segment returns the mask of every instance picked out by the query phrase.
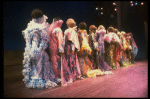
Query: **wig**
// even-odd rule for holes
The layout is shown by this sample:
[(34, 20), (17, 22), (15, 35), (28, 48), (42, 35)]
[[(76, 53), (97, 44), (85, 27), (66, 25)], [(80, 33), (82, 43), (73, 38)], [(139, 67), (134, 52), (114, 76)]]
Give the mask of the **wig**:
[(76, 26), (76, 22), (73, 20), (75, 19), (69, 18), (66, 23), (68, 27), (71, 27), (72, 28)]
[(107, 30), (107, 31), (112, 32), (114, 32), (114, 28), (113, 27), (109, 27)]
[(102, 25), (101, 24), (98, 28), (98, 30), (104, 29), (106, 28)]
[(114, 29), (114, 33), (118, 34), (116, 33), (118, 33), (118, 29)]
[(79, 27), (81, 30), (85, 30), (87, 28), (87, 24), (85, 22), (81, 22), (79, 25)]
[(31, 17), (34, 19), (41, 18), (43, 15), (43, 11), (38, 9), (34, 9), (31, 13)]
[(90, 31), (96, 31), (97, 27), (94, 25), (90, 25), (89, 30)]

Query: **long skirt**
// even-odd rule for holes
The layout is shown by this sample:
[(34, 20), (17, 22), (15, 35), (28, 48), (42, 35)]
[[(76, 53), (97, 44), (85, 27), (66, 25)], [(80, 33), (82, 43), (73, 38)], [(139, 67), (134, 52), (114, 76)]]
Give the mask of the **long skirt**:
[(69, 68), (67, 63), (66, 62), (65, 56), (64, 54), (60, 55), (58, 52), (58, 43), (59, 43), (57, 38), (56, 36), (51, 34), (50, 37), (51, 38), (49, 44), (50, 57), (50, 61), (52, 68), (52, 69), (54, 72), (56, 78), (61, 79), (61, 82), (63, 86), (67, 84), (72, 77), (72, 75)]
[(113, 68), (111, 69), (115, 69), (116, 67), (116, 65), (114, 59), (114, 55), (115, 43), (110, 43), (110, 44), (105, 41), (104, 43), (105, 45), (105, 56), (104, 54), (105, 58), (104, 56), (105, 59), (104, 59), (109, 66)]
[(69, 41), (65, 41), (64, 54), (64, 59), (66, 63), (64, 64), (68, 64), (65, 66), (68, 66), (69, 69), (73, 80), (76, 80), (77, 77), (78, 79), (81, 75), (81, 73), (79, 65), (78, 58), (76, 50), (75, 49), (74, 54), (71, 53), (72, 49), (72, 45), (73, 43)]
[(100, 69), (102, 71), (108, 71), (113, 69), (104, 61), (104, 54), (103, 52), (100, 56), (99, 54), (99, 62), (98, 69)]
[(86, 77), (95, 77), (99, 75), (103, 75), (103, 72), (101, 70), (97, 69), (92, 69), (93, 67), (92, 68), (92, 63), (89, 59), (88, 55), (87, 54), (83, 54), (79, 56), (79, 62), (81, 70), (82, 75)]
[(24, 76), (24, 79), (23, 80), (26, 86), (26, 87), (31, 88), (36, 88), (41, 89), (46, 88), (53, 87), (57, 86), (57, 83), (61, 82), (56, 78), (52, 69), (52, 67), (49, 62), (49, 58), (46, 52), (44, 51), (40, 53), (34, 57), (30, 57), (32, 56), (28, 53), (30, 52), (26, 50), (24, 54), (24, 58), (23, 63), (24, 68), (23, 68), (22, 72)]
[(98, 69), (99, 59), (98, 51), (93, 49), (92, 50), (91, 55), (88, 55), (90, 60), (91, 60), (91, 61), (93, 65), (92, 64), (93, 69)]

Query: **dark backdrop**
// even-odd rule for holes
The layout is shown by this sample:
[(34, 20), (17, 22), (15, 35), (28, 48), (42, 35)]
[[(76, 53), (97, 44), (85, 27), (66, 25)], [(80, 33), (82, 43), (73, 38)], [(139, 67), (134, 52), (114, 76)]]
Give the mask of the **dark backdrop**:
[[(48, 22), (51, 23), (53, 18), (56, 17), (60, 17), (64, 22), (62, 26), (63, 33), (67, 27), (66, 25), (66, 21), (68, 18), (72, 18), (76, 21), (77, 25), (81, 22), (86, 22), (88, 27), (87, 28), (87, 32), (89, 26), (93, 24), (97, 26), (101, 24), (105, 25), (106, 30), (110, 25), (116, 28), (117, 28), (117, 15), (114, 11), (114, 6), (112, 6), (112, 1), (107, 2), (97, 1), (8, 1), (4, 1), (2, 6), (3, 8), (3, 40), (4, 50), (24, 50), (25, 46), (25, 41), (22, 35), (21, 31), (25, 29), (27, 27), (27, 23), (31, 20), (31, 11), (36, 8), (40, 9), (42, 10), (44, 14), (48, 16)], [(130, 7), (126, 8), (124, 7), (123, 8), (124, 4), (122, 1), (122, 8), (120, 9), (124, 9), (126, 10), (122, 10), (121, 29), (124, 31), (128, 32), (132, 32), (134, 38), (139, 50), (136, 59), (145, 59), (146, 55), (145, 34), (144, 22), (146, 17), (148, 21), (148, 19), (147, 12), (148, 14), (147, 8), (143, 8), (143, 10), (139, 7), (130, 8)], [(103, 7), (103, 15), (98, 15), (98, 10), (97, 12), (95, 8), (98, 6), (99, 7)], [(145, 11), (144, 14), (141, 12)]]

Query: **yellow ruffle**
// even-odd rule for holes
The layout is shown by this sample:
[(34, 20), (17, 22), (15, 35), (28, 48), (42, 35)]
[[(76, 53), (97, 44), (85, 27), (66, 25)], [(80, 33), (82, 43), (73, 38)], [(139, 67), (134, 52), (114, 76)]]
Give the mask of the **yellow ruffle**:
[(91, 54), (91, 50), (92, 51), (90, 47), (86, 45), (84, 45), (80, 48), (82, 49), (80, 50), (82, 54), (85, 50), (88, 54)]
[(98, 76), (99, 75), (103, 75), (103, 72), (101, 70), (97, 69), (93, 70), (91, 70), (87, 72), (87, 76), (91, 78), (94, 77)]

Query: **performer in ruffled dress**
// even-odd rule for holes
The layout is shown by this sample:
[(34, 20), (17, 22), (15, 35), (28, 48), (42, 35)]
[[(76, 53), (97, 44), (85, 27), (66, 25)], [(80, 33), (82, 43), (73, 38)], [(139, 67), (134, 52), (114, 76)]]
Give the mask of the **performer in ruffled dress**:
[(88, 77), (96, 77), (98, 75), (103, 75), (103, 72), (98, 69), (93, 70), (95, 69), (93, 69), (91, 61), (89, 59), (88, 55), (91, 54), (92, 49), (90, 47), (88, 42), (88, 38), (86, 28), (87, 27), (86, 23), (82, 22), (79, 24), (79, 31), (78, 35), (80, 44), (80, 50), (78, 54), (79, 58), (79, 62), (81, 70), (82, 75)]
[(67, 65), (69, 68), (72, 76), (72, 80), (71, 82), (71, 78), (69, 82), (71, 83), (72, 82), (78, 78), (80, 79), (80, 78), (82, 79), (81, 75), (82, 77), (81, 73), (78, 60), (77, 51), (81, 50), (80, 49), (79, 41), (78, 38), (77, 33), (75, 29), (76, 29), (76, 22), (71, 18), (69, 18), (66, 23), (68, 28), (68, 29), (65, 30), (64, 35), (65, 46), (64, 47), (64, 54), (65, 56), (64, 61), (64, 65), (68, 64)]
[(129, 37), (128, 37), (130, 41), (132, 48), (132, 52), (133, 50), (131, 57), (131, 63), (134, 63), (134, 60), (138, 52), (138, 48), (134, 40), (132, 33), (128, 33)]
[(102, 25), (101, 24), (98, 28), (98, 30), (96, 30), (95, 38), (98, 43), (98, 47), (99, 57), (99, 63), (98, 68), (103, 71), (108, 71), (113, 69), (104, 61), (104, 55), (105, 51), (104, 46), (104, 36), (106, 33), (105, 27)]
[(126, 34), (126, 38), (125, 36), (127, 43), (127, 47), (125, 51), (127, 58), (131, 64), (131, 57), (133, 54), (131, 53), (133, 53), (131, 44), (130, 39), (130, 35), (128, 34)]
[(114, 58), (117, 58), (115, 56), (117, 55), (114, 56), (115, 53), (114, 52), (116, 44), (118, 44), (121, 48), (123, 51), (123, 48), (120, 42), (120, 40), (118, 36), (116, 36), (118, 35), (114, 33), (114, 28), (113, 27), (109, 27), (107, 30), (107, 34), (104, 35), (105, 50), (105, 60), (108, 64), (108, 65), (112, 67), (112, 69), (116, 69), (117, 68)]
[(26, 42), (26, 45), (24, 54), (23, 67), (24, 67), (22, 72), (24, 77), (24, 79), (23, 80), (26, 86), (26, 87), (31, 88), (37, 88), (41, 89), (46, 88), (53, 87), (57, 86), (57, 83), (61, 82), (55, 76), (51, 66), (49, 62), (49, 58), (45, 50), (47, 47), (47, 45), (49, 38), (47, 34), (49, 25), (46, 21), (47, 17), (48, 18), (45, 14), (44, 16), (42, 11), (38, 9), (34, 9), (31, 14), (32, 18), (32, 22), (31, 20), (27, 27), (22, 33)]
[(61, 79), (61, 84), (62, 86), (66, 86), (68, 82), (69, 83), (71, 80), (72, 82), (72, 75), (70, 70), (68, 66), (68, 64), (66, 64), (66, 62), (64, 52), (64, 40), (63, 33), (61, 29), (61, 27), (63, 22), (64, 21), (59, 18), (59, 17), (55, 17), (57, 18), (54, 18), (52, 24), (50, 26), (50, 30), (49, 34), (50, 38), (49, 45), (50, 57), (50, 61), (51, 65), (56, 77), (57, 78)]
[[(126, 35), (127, 35), (125, 31), (121, 31), (122, 39), (122, 43), (124, 50), (123, 52), (122, 50), (122, 60), (121, 58), (123, 65), (123, 66), (128, 67), (132, 65), (127, 58), (127, 56), (125, 52), (125, 51), (128, 47), (128, 44), (126, 39)], [(130, 46), (130, 48), (131, 48), (131, 47)]]
[(89, 41), (89, 45), (92, 50), (91, 55), (89, 55), (89, 59), (90, 59), (93, 65), (94, 70), (95, 69), (98, 69), (99, 58), (98, 53), (97, 46), (98, 46), (96, 41), (95, 38), (95, 33), (97, 29), (98, 28), (94, 25), (90, 25), (89, 30), (89, 36), (88, 37)]
[[(122, 57), (123, 54), (121, 54), (125, 52), (123, 51), (119, 52), (121, 53), (117, 53), (120, 55), (120, 59), (119, 63), (120, 67), (123, 67), (123, 57), (122, 59), (123, 55)], [(120, 40), (121, 45), (123, 46), (123, 36), (118, 30), (118, 33), (117, 34)]]
[(55, 17), (57, 18), (54, 18), (52, 23), (49, 28), (49, 39), (50, 37), (49, 44), (50, 60), (51, 65), (53, 70), (56, 77), (57, 78), (61, 79), (61, 60), (60, 56), (63, 52), (64, 54), (64, 42), (63, 33), (61, 29), (61, 27), (63, 22), (59, 17)]
[[(122, 67), (123, 65), (121, 60), (120, 59), (120, 54), (121, 54), (123, 50), (120, 48), (122, 47), (123, 48), (120, 37), (119, 40), (120, 38), (121, 47), (117, 42), (115, 45), (115, 48), (113, 52), (114, 54), (114, 60), (116, 64), (117, 67)], [(114, 33), (116, 33), (119, 38), (118, 33), (118, 29), (115, 29), (114, 27)]]

